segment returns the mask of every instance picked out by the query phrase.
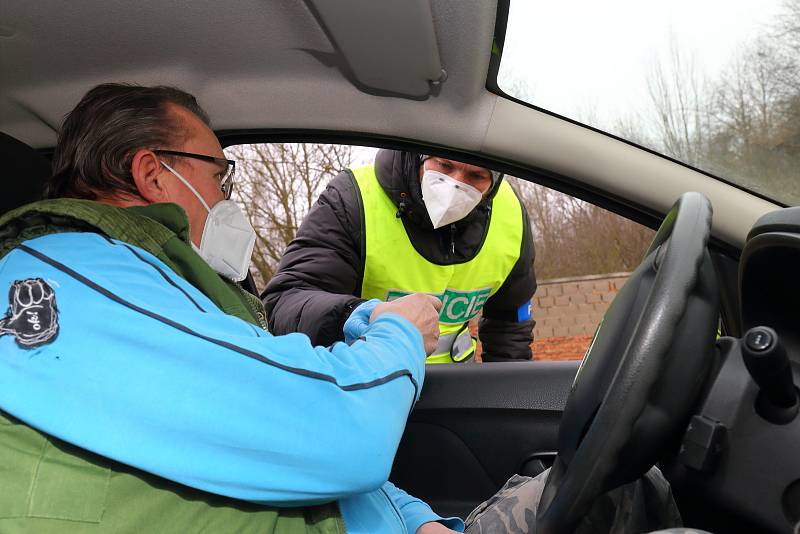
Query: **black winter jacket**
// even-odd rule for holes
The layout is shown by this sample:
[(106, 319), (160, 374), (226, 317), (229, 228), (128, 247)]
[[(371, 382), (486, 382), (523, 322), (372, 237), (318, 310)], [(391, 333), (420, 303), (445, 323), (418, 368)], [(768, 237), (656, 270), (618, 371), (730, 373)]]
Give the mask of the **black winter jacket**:
[[(299, 228), (295, 238), (288, 246), (275, 275), (262, 295), (272, 334), (279, 335), (300, 331), (308, 335), (314, 344), (327, 346), (343, 338), (343, 323), (355, 307), (363, 301), (360, 297), (365, 257), (364, 219), (361, 198), (352, 172), (344, 171), (335, 177), (320, 196)], [(375, 159), (376, 172), (379, 182), (398, 207), (398, 217), (402, 218), (407, 233), (416, 250), (429, 261), (438, 264), (463, 263), (473, 258), (480, 250), (489, 225), (491, 200), (499, 184), (466, 218), (434, 231), (422, 201), (418, 170), (420, 158), (414, 153), (380, 150)], [(479, 325), (484, 361), (502, 361), (531, 358), (533, 320), (517, 321), (518, 308), (532, 298), (536, 285), (533, 263), (535, 253), (527, 214), (523, 206), (524, 231), (519, 260), (500, 289), (486, 302)]]

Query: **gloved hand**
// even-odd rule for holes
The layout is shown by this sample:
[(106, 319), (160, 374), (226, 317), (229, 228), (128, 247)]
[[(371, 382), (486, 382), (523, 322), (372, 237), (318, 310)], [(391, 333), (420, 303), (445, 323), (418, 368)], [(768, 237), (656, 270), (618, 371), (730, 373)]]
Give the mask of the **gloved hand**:
[(343, 328), (344, 336), (344, 340), (347, 344), (351, 344), (364, 335), (369, 325), (370, 317), (374, 308), (381, 302), (379, 299), (373, 299), (363, 303), (356, 307), (345, 322)]

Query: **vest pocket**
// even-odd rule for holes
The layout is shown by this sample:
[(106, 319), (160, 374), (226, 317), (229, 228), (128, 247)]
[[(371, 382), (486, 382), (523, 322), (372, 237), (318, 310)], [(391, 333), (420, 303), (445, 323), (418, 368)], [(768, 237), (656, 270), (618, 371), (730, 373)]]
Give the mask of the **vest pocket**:
[(75, 448), (62, 443), (54, 444), (51, 440), (47, 440), (35, 470), (29, 492), (27, 516), (32, 517), (96, 523), (101, 521), (105, 508), (110, 478), (110, 469), (90, 462), (82, 458)]

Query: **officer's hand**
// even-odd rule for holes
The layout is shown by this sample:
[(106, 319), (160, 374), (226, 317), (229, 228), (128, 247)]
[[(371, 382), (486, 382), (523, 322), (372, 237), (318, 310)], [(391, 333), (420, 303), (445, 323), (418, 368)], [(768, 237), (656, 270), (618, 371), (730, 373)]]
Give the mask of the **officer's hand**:
[(433, 296), (421, 293), (414, 293), (389, 302), (382, 302), (375, 307), (370, 317), (370, 322), (374, 321), (377, 317), (384, 313), (394, 313), (400, 315), (410, 321), (422, 333), (426, 354), (431, 355), (437, 346), (439, 334), (439, 311), (442, 305), (440, 300)]

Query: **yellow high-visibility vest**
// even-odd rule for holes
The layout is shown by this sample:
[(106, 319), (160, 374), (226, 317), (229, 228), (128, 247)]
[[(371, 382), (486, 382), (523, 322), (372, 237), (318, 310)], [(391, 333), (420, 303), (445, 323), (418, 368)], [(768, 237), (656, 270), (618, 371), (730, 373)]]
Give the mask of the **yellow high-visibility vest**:
[(448, 265), (438, 265), (427, 260), (415, 249), (405, 230), (402, 220), (396, 216), (397, 208), (381, 186), (374, 171), (374, 165), (353, 170), (363, 203), (366, 252), (361, 298), (391, 300), (410, 293), (421, 292), (437, 296), (443, 304), (440, 314), (440, 339), (436, 351), (427, 359), (427, 363), (446, 363), (466, 361), (474, 355), (476, 343), (469, 333), (468, 322), (478, 315), (487, 300), (501, 287), (519, 258), (523, 236), (523, 216), (520, 202), (509, 184), (503, 181), (492, 202), (490, 223), (483, 245), (473, 259), (463, 263)]

